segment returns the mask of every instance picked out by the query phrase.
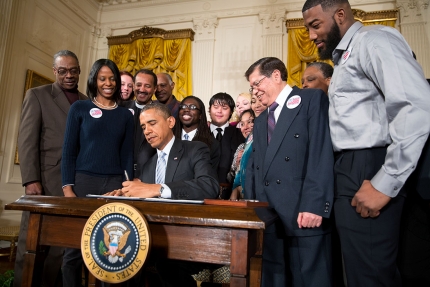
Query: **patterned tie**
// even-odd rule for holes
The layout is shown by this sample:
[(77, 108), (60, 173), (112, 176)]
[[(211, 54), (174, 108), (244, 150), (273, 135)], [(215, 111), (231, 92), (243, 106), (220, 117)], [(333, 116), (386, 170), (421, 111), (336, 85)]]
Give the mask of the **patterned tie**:
[(223, 136), (222, 133), (222, 128), (216, 128), (217, 132), (216, 138), (220, 143), (221, 141)]
[(269, 113), (268, 120), (267, 125), (268, 123), (267, 129), (268, 133), (267, 135), (268, 143), (270, 143), (271, 137), (275, 128), (276, 122), (274, 113), (279, 104), (275, 101), (269, 107)]
[(187, 140), (188, 142), (189, 138), (188, 134), (185, 134), (184, 136), (184, 140)]
[(165, 179), (166, 165), (165, 157), (166, 155), (167, 154), (162, 151), (161, 151), (157, 161), (156, 172), (156, 182), (154, 183), (159, 184), (164, 183)]

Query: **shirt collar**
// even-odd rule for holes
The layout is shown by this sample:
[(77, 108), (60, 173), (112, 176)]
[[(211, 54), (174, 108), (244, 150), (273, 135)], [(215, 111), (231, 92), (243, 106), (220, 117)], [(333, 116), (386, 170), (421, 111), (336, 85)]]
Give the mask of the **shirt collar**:
[[(286, 98), (287, 100), (289, 94), (292, 92), (292, 88), (287, 84), (283, 89), (279, 95), (277, 97), (275, 101), (276, 101), (281, 108), (282, 110), (282, 107), (286, 101)], [(270, 108), (269, 109), (270, 111)]]
[[(136, 102), (135, 100), (135, 106), (140, 109), (142, 109), (145, 105), (138, 104), (137, 100)], [(148, 102), (151, 103), (152, 103), (152, 101)]]
[[(162, 151), (166, 154), (166, 160), (167, 160), (175, 139), (175, 136), (173, 136), (171, 140), (169, 142), (164, 148)], [(157, 155), (160, 156), (161, 150), (157, 149)]]
[(187, 133), (182, 129), (182, 133), (181, 135), (183, 140), (184, 135), (187, 134), (188, 134), (189, 138), (189, 142), (190, 141), (194, 138), (197, 131), (197, 128), (195, 129), (194, 130)]
[(356, 21), (347, 31), (335, 49), (332, 54), (333, 60), (333, 61), (336, 65), (337, 60), (336, 59), (336, 55), (337, 55), (348, 49), (348, 47), (353, 37), (357, 31), (363, 27), (362, 23), (358, 21)]
[(229, 126), (229, 122), (226, 122), (225, 124), (221, 126), (217, 126), (211, 123), (210, 126), (211, 133), (218, 128), (222, 128), (223, 132), (225, 128)]

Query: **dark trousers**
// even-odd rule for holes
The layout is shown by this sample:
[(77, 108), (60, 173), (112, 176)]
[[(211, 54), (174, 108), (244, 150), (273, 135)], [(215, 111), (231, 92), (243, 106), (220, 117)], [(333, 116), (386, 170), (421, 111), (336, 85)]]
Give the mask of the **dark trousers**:
[(265, 232), (264, 237), (263, 262), (262, 271), (262, 287), (282, 287), (286, 286), (299, 287), (332, 287), (331, 243), (331, 233), (314, 236), (302, 237), (282, 237), (273, 232)]
[[(78, 197), (84, 197), (88, 194), (96, 194), (101, 195), (108, 192), (122, 187), (122, 176), (102, 177), (97, 177), (79, 173), (77, 173), (75, 177), (75, 183), (73, 190)], [(63, 269), (63, 287), (73, 287), (82, 286), (82, 267), (83, 261), (80, 249), (66, 248), (64, 253), (62, 271)]]
[(340, 238), (348, 287), (355, 287), (359, 286), (366, 287), (371, 286), (392, 287), (401, 286), (401, 279), (396, 263), (399, 239), (399, 232), (401, 215), (404, 202), (404, 198), (401, 194), (392, 199), (381, 211), (380, 215), (375, 218), (362, 218), (351, 204), (351, 200), (365, 179), (370, 180), (382, 166), (385, 160), (386, 148), (375, 148), (345, 152), (338, 155), (335, 165), (335, 195), (334, 210), (336, 225)]

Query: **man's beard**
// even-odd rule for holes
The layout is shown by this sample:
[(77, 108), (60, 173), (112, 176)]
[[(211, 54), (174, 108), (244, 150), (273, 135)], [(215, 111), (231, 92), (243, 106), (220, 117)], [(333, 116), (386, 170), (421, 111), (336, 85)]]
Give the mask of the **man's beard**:
[(335, 49), (340, 42), (342, 38), (340, 34), (340, 30), (333, 17), (333, 21), (334, 21), (329, 33), (328, 32), (327, 39), (324, 41), (325, 45), (325, 49), (320, 49), (318, 50), (320, 59), (325, 60), (332, 59), (332, 54)]

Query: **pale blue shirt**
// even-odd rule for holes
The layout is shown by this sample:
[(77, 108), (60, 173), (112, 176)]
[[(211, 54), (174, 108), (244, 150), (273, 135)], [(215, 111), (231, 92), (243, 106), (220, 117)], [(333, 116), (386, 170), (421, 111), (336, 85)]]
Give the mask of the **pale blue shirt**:
[[(160, 156), (161, 151), (162, 151), (166, 154), (165, 159), (166, 163), (166, 167), (167, 167), (169, 156), (169, 155), (175, 139), (175, 136), (173, 136), (171, 140), (169, 142), (164, 148), (163, 150), (159, 150), (157, 148), (157, 155)], [(165, 184), (161, 184), (164, 188), (161, 197), (164, 198), (171, 198), (171, 189)]]
[(420, 66), (412, 56), (412, 51), (401, 34), (394, 28), (376, 25), (364, 26), (359, 22), (355, 22), (348, 30), (333, 53), (334, 71), (328, 93), (330, 102), (329, 111), (329, 119), (332, 142), (335, 151), (350, 150), (389, 146), (387, 152), (383, 166), (371, 180), (372, 185), (381, 192), (391, 197), (395, 197), (403, 186), (406, 180), (415, 168), (423, 147), (430, 131), (430, 87), (426, 80)]

